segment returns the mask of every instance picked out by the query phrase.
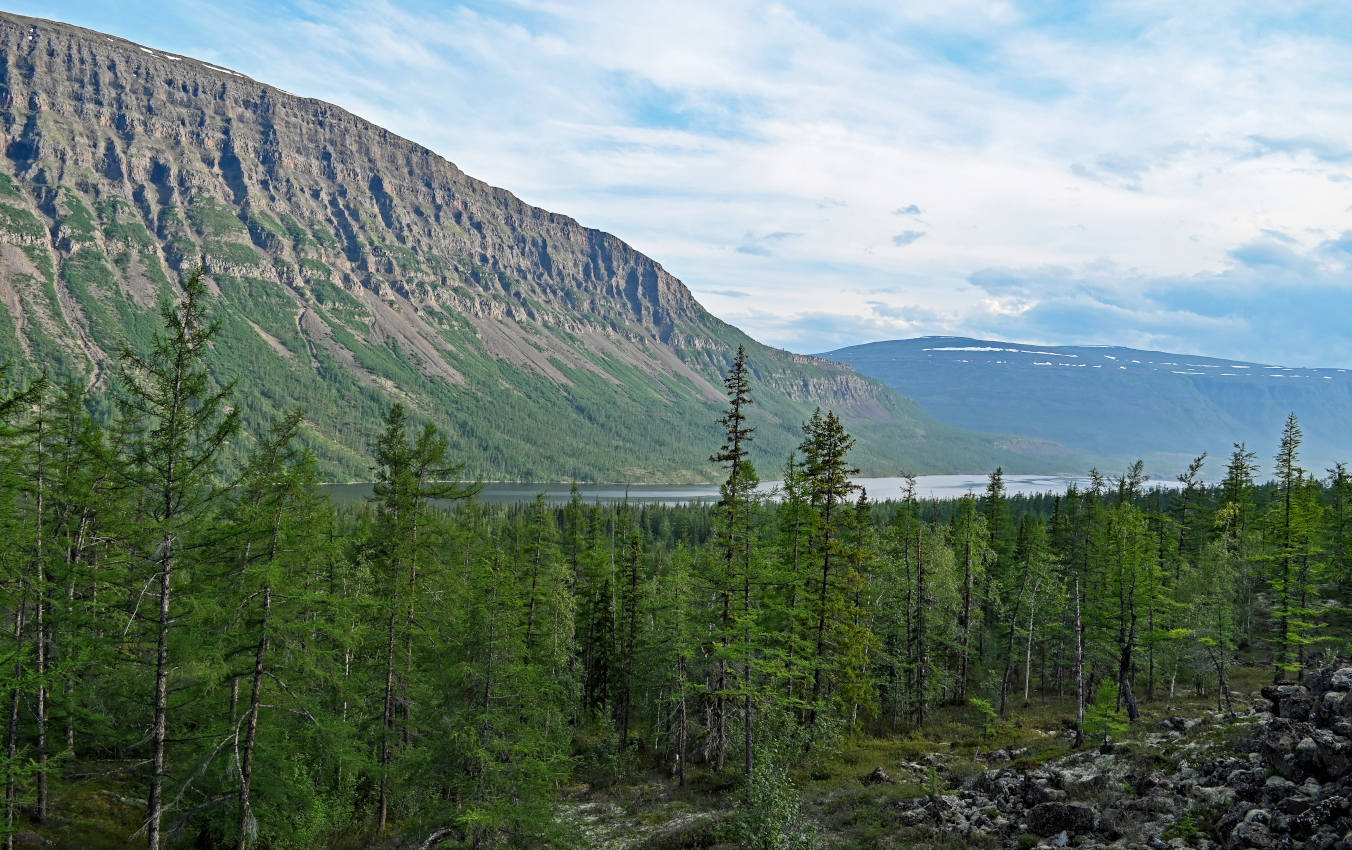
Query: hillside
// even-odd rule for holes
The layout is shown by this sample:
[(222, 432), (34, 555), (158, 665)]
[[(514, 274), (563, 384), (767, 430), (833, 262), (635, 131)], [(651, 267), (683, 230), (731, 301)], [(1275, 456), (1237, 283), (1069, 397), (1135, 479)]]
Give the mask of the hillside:
[(1352, 460), (1352, 444), (1346, 424), (1352, 416), (1352, 374), (1344, 369), (1294, 368), (1118, 347), (1046, 346), (951, 337), (928, 337), (852, 346), (822, 355), (851, 365), (861, 374), (877, 378), (917, 401), (940, 420), (962, 428), (1021, 432), (1124, 463), (1143, 456), (1158, 474), (1183, 468), (1191, 457), (1207, 450), (1215, 460), (1210, 467), (1214, 477), (1234, 442), (1245, 442), (1266, 469), (1288, 413), (1296, 412), (1306, 437), (1301, 458), (1308, 469), (1320, 473), (1334, 462)]
[(982, 470), (997, 464), (1036, 472), (1080, 468), (1079, 459), (1037, 440), (987, 438), (941, 424), (903, 397), (839, 364), (762, 346), (704, 310), (680, 281), (623, 242), (471, 178), (436, 154), (327, 103), (297, 97), (225, 69), (63, 24), (0, 13), (0, 304), (0, 358), (108, 387), (111, 361), (123, 342), (143, 348), (157, 324), (156, 306), (176, 277), (202, 265), (211, 279), (221, 331), (213, 366), (218, 376), (240, 378), (238, 402), (253, 433), (282, 410), (303, 405), (312, 424), (307, 437), (329, 477), (361, 479), (369, 474), (365, 457), (377, 417), (394, 400), (444, 429), (471, 476), (526, 480), (707, 480), (715, 474), (705, 459), (718, 442), (719, 379), (739, 344), (748, 347), (756, 383), (759, 461), (777, 470), (815, 405), (836, 409), (860, 442), (854, 457), (866, 472)]

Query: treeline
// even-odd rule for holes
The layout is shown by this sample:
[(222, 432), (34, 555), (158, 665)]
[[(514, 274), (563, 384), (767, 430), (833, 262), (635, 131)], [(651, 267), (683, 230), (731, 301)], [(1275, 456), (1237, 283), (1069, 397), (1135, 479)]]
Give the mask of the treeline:
[(138, 841), (150, 846), (321, 847), (397, 834), (474, 847), (567, 844), (571, 831), (555, 807), (566, 782), (611, 780), (638, 760), (661, 765), (680, 784), (692, 769), (736, 779), (735, 839), (747, 847), (807, 846), (788, 770), (851, 734), (886, 734), (923, 725), (942, 705), (975, 705), (991, 716), (1059, 696), (1081, 737), (1136, 719), (1139, 703), (1185, 687), (1229, 707), (1228, 673), (1238, 659), (1269, 665), (1279, 678), (1348, 648), (1352, 563), (1352, 482), (1342, 465), (1321, 476), (1299, 467), (1300, 430), (1293, 415), (1282, 432), (1271, 483), (1260, 485), (1258, 455), (1237, 445), (1219, 486), (1205, 485), (1202, 456), (1171, 491), (1147, 490), (1141, 465), (1051, 498), (1007, 498), (997, 470), (984, 495), (936, 505), (913, 498), (876, 505), (852, 482), (851, 439), (833, 412), (813, 415), (773, 502), (755, 494), (759, 475), (747, 457), (757, 411), (744, 353), (729, 366), (723, 442), (711, 455), (726, 475), (717, 505), (668, 508), (544, 503), (496, 508), (476, 503), (442, 435), (393, 406), (372, 433), (373, 499), (361, 509), (337, 511), (323, 498), (298, 412), (251, 439), (251, 456), (241, 475), (226, 482), (217, 469), (223, 450), (243, 440), (230, 392), (203, 365), (215, 328), (205, 313), (205, 284), (195, 275), (163, 310), (163, 329), (146, 352), (122, 351), (110, 414), (95, 419), (83, 384), (11, 386), (0, 400), (0, 650), (5, 839), (51, 819), (54, 798), (97, 780), (144, 794)]

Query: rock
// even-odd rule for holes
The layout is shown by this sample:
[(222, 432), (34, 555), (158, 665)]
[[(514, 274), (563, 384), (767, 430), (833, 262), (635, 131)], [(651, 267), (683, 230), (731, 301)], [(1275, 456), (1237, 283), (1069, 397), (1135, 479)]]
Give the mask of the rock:
[(1236, 788), (1224, 786), (1195, 786), (1191, 791), (1192, 796), (1196, 799), (1201, 806), (1213, 809), (1227, 808), (1234, 804), (1237, 797)]
[(1326, 691), (1323, 695), (1317, 711), (1318, 719), (1326, 721), (1335, 720), (1352, 717), (1352, 693), (1336, 691)]
[(1329, 686), (1331, 690), (1340, 691), (1352, 691), (1352, 667), (1344, 667), (1336, 670), (1330, 675)]
[(895, 784), (895, 780), (888, 774), (882, 766), (878, 766), (871, 772), (861, 779), (862, 783), (869, 786), (873, 786), (887, 784)]
[(915, 808), (902, 811), (898, 816), (898, 820), (902, 825), (913, 827), (918, 826), (930, 820), (929, 814), (922, 809)]
[(1079, 803), (1045, 802), (1037, 805), (1028, 811), (1028, 828), (1030, 832), (1042, 836), (1051, 836), (1063, 831), (1073, 834), (1086, 834), (1092, 832), (1097, 819), (1097, 813), (1091, 805)]
[(1316, 831), (1331, 824), (1348, 809), (1348, 801), (1344, 796), (1335, 795), (1311, 804), (1293, 818), (1292, 825), (1292, 832), (1298, 837), (1312, 836)]
[(1227, 850), (1243, 850), (1248, 847), (1254, 850), (1266, 850), (1277, 846), (1270, 831), (1266, 825), (1255, 821), (1246, 821), (1235, 828), (1225, 846)]
[(1314, 701), (1308, 689), (1293, 682), (1284, 682), (1264, 687), (1261, 691), (1262, 695), (1271, 702), (1274, 714), (1279, 717), (1295, 720), (1305, 720), (1309, 718)]

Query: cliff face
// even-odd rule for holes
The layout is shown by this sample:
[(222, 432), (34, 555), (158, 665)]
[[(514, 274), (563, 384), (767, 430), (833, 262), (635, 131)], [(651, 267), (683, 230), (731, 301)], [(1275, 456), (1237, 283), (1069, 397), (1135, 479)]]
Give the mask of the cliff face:
[[(707, 477), (722, 372), (738, 344), (747, 345), (760, 385), (758, 400), (769, 420), (760, 440), (767, 456), (788, 449), (813, 405), (835, 408), (860, 431), (862, 457), (882, 468), (912, 457), (911, 467), (935, 470), (987, 462), (998, 454), (986, 441), (942, 428), (879, 384), (841, 366), (760, 346), (704, 311), (678, 279), (622, 241), (475, 180), (432, 152), (332, 105), (292, 95), (222, 68), (66, 25), (0, 13), (0, 298), (11, 321), (0, 323), (0, 355), (106, 382), (105, 365), (122, 340), (142, 345), (154, 330), (155, 306), (176, 276), (203, 265), (217, 291), (222, 327), (217, 368), (241, 376), (241, 405), (255, 425), (295, 403), (308, 407), (315, 447), (334, 474), (359, 475), (374, 415), (395, 399), (450, 431), (471, 472), (490, 477)], [(925, 451), (926, 435), (942, 434), (944, 451)], [(570, 453), (556, 439), (561, 432), (574, 444)]]

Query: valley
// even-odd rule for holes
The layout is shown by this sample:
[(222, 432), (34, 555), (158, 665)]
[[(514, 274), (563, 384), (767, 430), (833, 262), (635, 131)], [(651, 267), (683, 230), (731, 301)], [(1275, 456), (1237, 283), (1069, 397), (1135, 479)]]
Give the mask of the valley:
[[(472, 177), (432, 150), (339, 107), (251, 79), (208, 50), (199, 59), (69, 24), (0, 12), (0, 706), (0, 850), (690, 850), (1025, 850), (1070, 847), (1122, 850), (1349, 850), (1352, 836), (1352, 373), (1104, 346), (1051, 346), (952, 336), (861, 342), (874, 331), (969, 327), (1089, 329), (1076, 311), (1113, 300), (1108, 330), (1142, 331), (1162, 319), (1204, 331), (1259, 323), (1177, 290), (1194, 284), (1252, 300), (1255, 267), (1280, 301), (1338, 295), (1352, 230), (1337, 231), (1346, 175), (1315, 173), (1347, 158), (1321, 143), (1246, 134), (1228, 153), (1250, 164), (1277, 150), (1320, 183), (1284, 209), (1267, 162), (1261, 216), (1230, 197), (1198, 203), (1159, 190), (1165, 168), (1252, 189), (1210, 157), (1203, 168), (1179, 151), (1068, 162), (1030, 148), (1028, 129), (1083, 123), (1090, 99), (1044, 82), (1028, 51), (1081, 26), (1001, 7), (1039, 36), (981, 58), (993, 27), (971, 37), (972, 10), (910, 9), (850, 28), (851, 9), (771, 6), (747, 33), (711, 26), (709, 16), (747, 10), (683, 6), (647, 41), (629, 9), (566, 8), (598, 31), (623, 18), (598, 58), (536, 23), (551, 4), (261, 4), (227, 11), (208, 1), (156, 7), (164, 17), (204, 15), (231, 38), (269, 20), (301, 64), (332, 43), (346, 80), (402, 92), (436, 67), (434, 102), (458, 85), (488, 108), (544, 55), (563, 70), (529, 132), (547, 135), (596, 98), (569, 167), (605, 159), (599, 192), (640, 220), (643, 166), (677, 172), (683, 195), (661, 211), (709, 293), (769, 334), (860, 343), (815, 356), (766, 345), (705, 309), (681, 279), (619, 238)], [(1130, 249), (1151, 245), (1156, 272), (1188, 259), (1201, 270), (1161, 284), (1095, 253), (1143, 208)], [(935, 122), (963, 111), (950, 89), (989, 72), (998, 91), (957, 127)], [(793, 87), (748, 86), (738, 63), (755, 60), (809, 75)], [(821, 80), (901, 57), (943, 73)], [(1154, 232), (1162, 209), (1225, 208), (1224, 227), (1194, 219)], [(473, 150), (476, 111), (441, 109), (435, 119)], [(1325, 218), (1288, 236), (1270, 224), (1307, 206)], [(1261, 242), (1219, 248), (1187, 230), (1231, 237), (1261, 223)], [(489, 56), (497, 73), (463, 73), (420, 38), (460, 60)], [(639, 103), (636, 127), (605, 110), (616, 90)], [(863, 145), (850, 132), (891, 109), (895, 124)], [(737, 62), (687, 62), (686, 49), (722, 44)], [(940, 10), (941, 26), (908, 47), (892, 43)], [(793, 139), (773, 156), (758, 153), (779, 132)], [(937, 113), (905, 112), (939, 90)], [(1061, 194), (1061, 212), (1024, 209)], [(925, 147), (896, 159), (912, 130)], [(597, 61), (601, 83), (573, 76)], [(837, 25), (851, 35), (816, 50)], [(392, 56), (400, 74), (371, 77)]]
[(1307, 463), (1321, 471), (1346, 457), (1348, 420), (1352, 415), (1352, 371), (1340, 368), (1297, 368), (1109, 346), (1046, 346), (952, 337), (925, 337), (862, 344), (821, 355), (840, 361), (914, 399), (942, 421), (961, 427), (1016, 432), (1055, 442), (1122, 465), (1142, 457), (1155, 473), (1181, 473), (1192, 458), (1204, 452), (1220, 458), (1238, 441), (1255, 448), (1294, 411), (1305, 425)]

